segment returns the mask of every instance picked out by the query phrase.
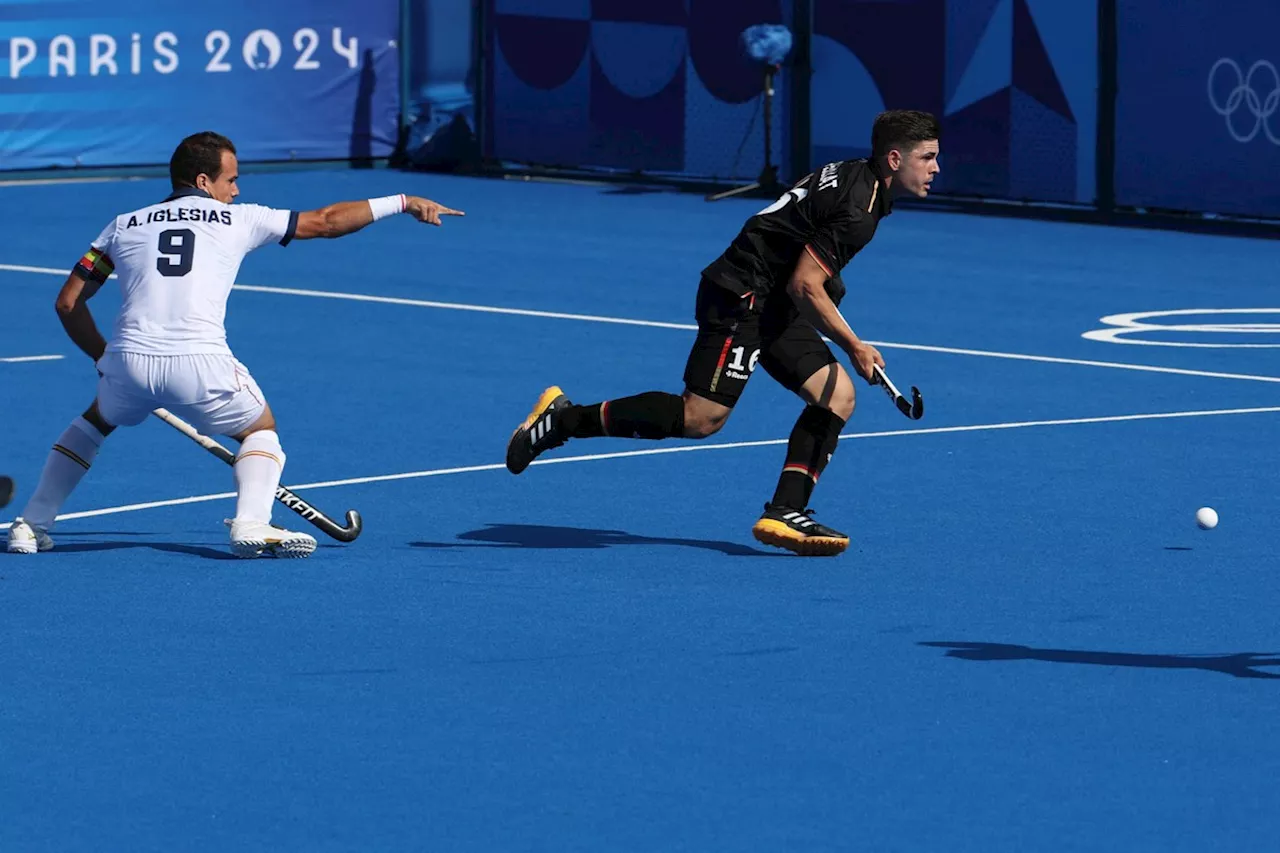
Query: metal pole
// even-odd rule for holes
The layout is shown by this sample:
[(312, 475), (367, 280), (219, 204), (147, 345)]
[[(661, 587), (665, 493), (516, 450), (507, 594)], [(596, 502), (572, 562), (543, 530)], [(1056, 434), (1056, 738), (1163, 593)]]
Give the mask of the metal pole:
[(491, 23), (489, 10), (492, 0), (472, 0), (473, 21), (472, 52), (474, 112), (475, 131), (480, 163), (485, 164), (489, 156), (490, 137), (491, 77), (489, 66), (489, 54), (491, 47), (489, 28)]
[(1118, 90), (1118, 0), (1098, 0), (1098, 95), (1096, 165), (1096, 205), (1101, 212), (1113, 212), (1116, 206), (1115, 187), (1116, 137), (1116, 105)]
[(788, 184), (793, 183), (811, 171), (810, 159), (811, 155), (811, 50), (813, 26), (812, 0), (794, 0), (792, 22), (793, 43), (791, 55), (789, 97), (790, 156)]
[(775, 89), (774, 82), (775, 68), (771, 65), (765, 65), (764, 115), (765, 170), (766, 175), (772, 170), (772, 147), (771, 143), (772, 111), (772, 103)]
[(399, 89), (399, 130), (395, 157), (406, 156), (411, 121), (409, 111), (412, 98), (411, 90), (412, 76), (412, 57), (413, 41), (411, 37), (412, 27), (412, 0), (401, 0), (400, 5), (398, 45), (400, 82)]

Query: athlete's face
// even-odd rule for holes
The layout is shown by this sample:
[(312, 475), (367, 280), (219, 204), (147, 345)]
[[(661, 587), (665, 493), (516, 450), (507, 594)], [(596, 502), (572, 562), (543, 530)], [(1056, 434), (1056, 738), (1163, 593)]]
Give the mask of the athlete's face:
[(913, 195), (922, 198), (928, 195), (931, 182), (940, 170), (938, 161), (939, 143), (936, 139), (918, 143), (908, 151), (894, 149), (889, 152), (888, 163), (893, 172), (894, 181), (900, 193)]
[(238, 164), (236, 156), (229, 151), (223, 150), (221, 154), (221, 171), (216, 179), (211, 179), (208, 175), (201, 173), (196, 180), (196, 186), (210, 194), (214, 199), (227, 204), (232, 203), (240, 191), (238, 185)]

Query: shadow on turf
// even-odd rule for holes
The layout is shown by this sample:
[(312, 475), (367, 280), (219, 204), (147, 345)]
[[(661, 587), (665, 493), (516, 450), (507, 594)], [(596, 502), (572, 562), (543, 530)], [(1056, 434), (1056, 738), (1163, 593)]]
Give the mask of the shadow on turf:
[(1239, 678), (1280, 679), (1280, 673), (1261, 671), (1255, 667), (1280, 667), (1280, 653), (1241, 653), (1221, 655), (1172, 655), (1033, 648), (1021, 645), (971, 642), (949, 642), (935, 641), (919, 643), (924, 646), (949, 649), (945, 656), (974, 661), (1020, 661), (1027, 660), (1054, 663), (1082, 664), (1163, 669), (1194, 669), (1220, 673)]
[(146, 542), (131, 541), (125, 542), (84, 543), (68, 544), (59, 543), (51, 553), (75, 553), (109, 551), (136, 548), (148, 548), (163, 552), (219, 560), (234, 560), (239, 559), (227, 550), (219, 550), (212, 548), (161, 542)]
[(410, 542), (410, 546), (425, 548), (464, 548), (469, 547), (492, 548), (595, 549), (632, 545), (671, 545), (697, 548), (714, 551), (731, 556), (785, 556), (784, 552), (763, 551), (743, 544), (719, 541), (638, 536), (623, 531), (536, 525), (491, 524), (482, 529), (458, 534), (456, 538), (462, 542), (445, 543), (429, 542)]

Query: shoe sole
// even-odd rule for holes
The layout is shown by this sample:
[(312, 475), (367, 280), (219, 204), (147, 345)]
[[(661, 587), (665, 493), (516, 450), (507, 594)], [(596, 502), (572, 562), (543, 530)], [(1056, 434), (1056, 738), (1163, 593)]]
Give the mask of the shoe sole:
[(509, 440), (506, 457), (506, 466), (512, 474), (520, 474), (528, 467), (528, 463), (522, 466), (518, 465), (513, 459), (513, 452), (516, 446), (517, 439), (534, 425), (558, 399), (565, 397), (564, 392), (557, 386), (551, 386), (544, 391), (527, 418), (514, 430)]
[(243, 540), (233, 541), (231, 545), (232, 553), (237, 557), (244, 559), (256, 558), (265, 555), (286, 559), (295, 558), (305, 558), (315, 551), (317, 543), (308, 537), (269, 542), (264, 540)]
[(6, 549), (7, 553), (28, 555), (37, 553), (51, 551), (54, 547), (54, 542), (50, 539), (46, 539), (43, 545), (37, 537), (36, 539), (24, 540), (19, 542), (9, 541)]
[(787, 550), (801, 556), (836, 556), (842, 553), (848, 548), (849, 538), (804, 536), (793, 530), (783, 522), (763, 518), (753, 526), (752, 531), (754, 538), (762, 543)]

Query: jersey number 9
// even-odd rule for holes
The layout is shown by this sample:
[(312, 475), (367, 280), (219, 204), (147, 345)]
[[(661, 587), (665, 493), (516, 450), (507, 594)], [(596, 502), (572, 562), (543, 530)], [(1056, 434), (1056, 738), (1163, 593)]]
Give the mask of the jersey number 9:
[(161, 232), (159, 236), (158, 250), (161, 256), (157, 260), (156, 266), (160, 274), (167, 277), (183, 277), (192, 270), (193, 262), (195, 233), (189, 229), (172, 229)]

